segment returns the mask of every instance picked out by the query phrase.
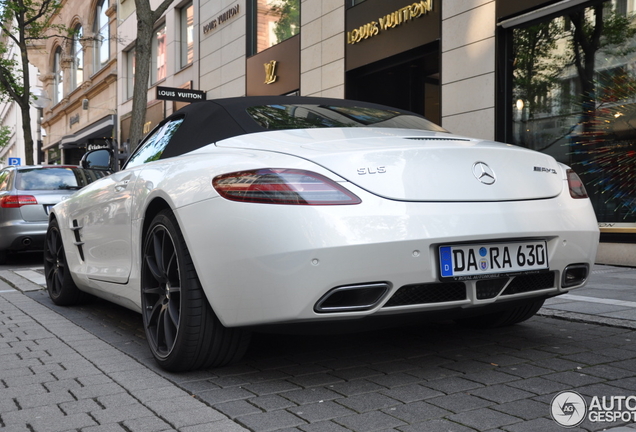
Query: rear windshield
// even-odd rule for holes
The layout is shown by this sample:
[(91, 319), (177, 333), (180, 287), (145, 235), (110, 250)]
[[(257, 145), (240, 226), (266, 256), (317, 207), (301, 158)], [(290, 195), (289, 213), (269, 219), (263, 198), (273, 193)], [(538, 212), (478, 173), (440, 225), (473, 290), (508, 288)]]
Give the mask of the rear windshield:
[(246, 109), (248, 113), (262, 128), (273, 130), (319, 128), (358, 127), (370, 127), (401, 128), (423, 130), (438, 132), (446, 132), (443, 128), (417, 115), (407, 114), (396, 111), (364, 107), (352, 107), (321, 105), (289, 105), (278, 104), (270, 105), (253, 106)]
[(96, 170), (85, 170), (80, 168), (68, 167), (42, 168), (22, 169), (17, 171), (16, 180), (16, 189), (21, 190), (69, 190), (79, 189), (96, 180), (109, 174), (108, 172)]

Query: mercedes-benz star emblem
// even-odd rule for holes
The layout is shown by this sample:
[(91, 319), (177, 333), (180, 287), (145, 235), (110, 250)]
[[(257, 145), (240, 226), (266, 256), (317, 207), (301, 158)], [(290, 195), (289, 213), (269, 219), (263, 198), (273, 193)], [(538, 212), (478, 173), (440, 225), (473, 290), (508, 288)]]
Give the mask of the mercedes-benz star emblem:
[(486, 163), (482, 162), (476, 162), (473, 166), (473, 173), (476, 179), (482, 183), (486, 185), (491, 185), (495, 183), (496, 179), (495, 173)]

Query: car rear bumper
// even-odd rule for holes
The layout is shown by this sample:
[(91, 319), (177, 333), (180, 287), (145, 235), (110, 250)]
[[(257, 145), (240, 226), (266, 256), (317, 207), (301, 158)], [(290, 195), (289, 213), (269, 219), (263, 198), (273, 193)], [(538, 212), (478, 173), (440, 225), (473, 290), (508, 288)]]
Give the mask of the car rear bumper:
[[(363, 204), (352, 206), (329, 206), (321, 207), (248, 204), (212, 199), (178, 209), (176, 213), (183, 231), (200, 279), (210, 303), (225, 326), (239, 326), (304, 321), (353, 319), (374, 315), (392, 315), (465, 309), (528, 298), (554, 296), (583, 285), (584, 281), (563, 288), (564, 269), (572, 265), (590, 268), (595, 258), (599, 234), (595, 216), (588, 200), (574, 200), (568, 197), (522, 202), (474, 203), (406, 203), (363, 197)], [(512, 239), (546, 239), (550, 271), (516, 277), (504, 276), (498, 280), (441, 281), (439, 276), (438, 247), (443, 244), (474, 242), (494, 242)], [(365, 289), (379, 284), (386, 287), (385, 292), (356, 297), (347, 292), (342, 297), (351, 302), (364, 302), (368, 297), (375, 300), (368, 308), (352, 310), (341, 308), (336, 311), (320, 310), (320, 303), (331, 290)]]
[(43, 249), (44, 241), (48, 225), (48, 221), (37, 222), (11, 221), (0, 224), (0, 250), (10, 251), (33, 250), (38, 250)]

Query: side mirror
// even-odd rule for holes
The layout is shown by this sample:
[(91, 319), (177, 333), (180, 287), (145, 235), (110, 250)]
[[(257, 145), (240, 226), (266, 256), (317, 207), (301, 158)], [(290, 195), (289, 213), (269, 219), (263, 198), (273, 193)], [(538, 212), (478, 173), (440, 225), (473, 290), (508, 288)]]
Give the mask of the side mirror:
[(110, 149), (97, 149), (88, 152), (84, 154), (80, 161), (80, 167), (87, 169), (116, 171), (115, 162), (116, 162), (113, 153)]

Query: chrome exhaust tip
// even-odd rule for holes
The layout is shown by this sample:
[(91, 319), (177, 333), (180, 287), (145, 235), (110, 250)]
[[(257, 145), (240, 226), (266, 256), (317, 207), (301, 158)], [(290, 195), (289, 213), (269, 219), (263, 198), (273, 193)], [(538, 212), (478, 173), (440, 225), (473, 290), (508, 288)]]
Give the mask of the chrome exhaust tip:
[(347, 312), (368, 310), (377, 306), (390, 290), (391, 284), (384, 282), (379, 283), (371, 283), (342, 286), (334, 288), (324, 295), (316, 304), (314, 308), (314, 312), (321, 313)]
[(567, 288), (583, 284), (587, 279), (589, 275), (589, 264), (573, 264), (566, 267), (563, 272), (561, 287), (563, 288)]

